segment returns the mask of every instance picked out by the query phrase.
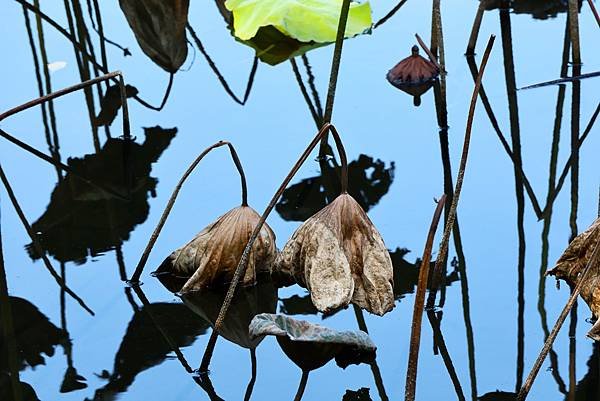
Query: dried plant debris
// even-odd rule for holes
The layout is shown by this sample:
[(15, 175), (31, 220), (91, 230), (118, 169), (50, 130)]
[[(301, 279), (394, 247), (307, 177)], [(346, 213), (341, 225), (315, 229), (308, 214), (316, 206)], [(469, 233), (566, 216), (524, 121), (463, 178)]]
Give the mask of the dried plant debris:
[[(231, 282), (235, 270), (241, 258), (244, 249), (250, 237), (260, 218), (257, 212), (248, 206), (240, 206), (231, 210), (206, 227), (187, 244), (173, 252), (159, 267), (155, 274), (170, 274), (189, 278), (179, 292), (183, 293), (209, 288), (220, 287)], [(257, 273), (269, 271), (277, 253), (275, 241), (275, 235), (269, 226), (265, 223), (251, 249), (245, 274), (240, 282), (243, 286), (255, 285)]]
[(187, 56), (187, 40), (185, 30), (188, 18), (189, 0), (173, 0), (169, 1), (155, 0), (119, 0), (120, 6), (143, 52), (159, 66), (168, 72), (175, 73), (184, 62)]
[(313, 303), (320, 312), (327, 313), (346, 306), (351, 302), (377, 315), (383, 315), (394, 307), (393, 280), (393, 269), (390, 257), (381, 236), (358, 203), (349, 194), (342, 194), (298, 228), (279, 255), (274, 265), (272, 275), (282, 285), (300, 284), (308, 289)]
[[(577, 285), (580, 275), (591, 259), (595, 249), (600, 239), (600, 219), (597, 219), (587, 230), (576, 237), (569, 245), (557, 262), (555, 267), (547, 273), (548, 274), (564, 280), (571, 286)], [(599, 266), (592, 266), (587, 278), (583, 285), (580, 294), (589, 307), (596, 318), (600, 317), (600, 271)], [(587, 335), (596, 341), (600, 341), (600, 319), (592, 328)]]
[(376, 347), (368, 335), (361, 331), (336, 331), (323, 326), (281, 315), (263, 313), (256, 316), (252, 319), (249, 327), (250, 337), (259, 338), (268, 335), (276, 336), (279, 344), (286, 355), (298, 366), (304, 371), (308, 371), (320, 368), (334, 358), (339, 367), (345, 368), (351, 364), (370, 363), (375, 359)]

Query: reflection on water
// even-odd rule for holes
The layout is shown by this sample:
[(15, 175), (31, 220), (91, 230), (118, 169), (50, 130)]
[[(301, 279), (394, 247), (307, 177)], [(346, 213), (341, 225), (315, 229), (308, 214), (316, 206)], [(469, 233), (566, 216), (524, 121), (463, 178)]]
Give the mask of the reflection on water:
[[(354, 160), (349, 165), (350, 193), (384, 227), (385, 235), (419, 253), (428, 201), (444, 189), (450, 206), (456, 164), (469, 92), (478, 68), (479, 57), (462, 58), (472, 15), (482, 17), (473, 33), (496, 33), (501, 39), (492, 56), (476, 114), (473, 145), (454, 239), (454, 252), (441, 279), (441, 299), (428, 313), (422, 342), (418, 394), (425, 399), (512, 400), (564, 300), (565, 293), (547, 292), (544, 273), (579, 226), (578, 221), (595, 216), (596, 176), (584, 141), (595, 141), (595, 84), (590, 80), (519, 92), (522, 85), (577, 73), (582, 66), (572, 65), (566, 0), (482, 0), (455, 4), (433, 0), (433, 9), (403, 0), (395, 3), (390, 13), (373, 3), (378, 21), (370, 35), (350, 40), (345, 46), (335, 118), (348, 134), (343, 137)], [(117, 81), (84, 89), (85, 108), (67, 116), (57, 100), (40, 106), (42, 123), (14, 120), (16, 136), (28, 143), (42, 143), (54, 161), (64, 160), (79, 175), (130, 197), (129, 201), (111, 197), (57, 167), (54, 178), (27, 175), (30, 165), (2, 153), (2, 167), (10, 168), (21, 193), (30, 181), (54, 186), (47, 208), (44, 194), (21, 198), (26, 210), (39, 217), (32, 225), (46, 252), (60, 262), (61, 276), (66, 282), (67, 263), (85, 264), (104, 252), (115, 250), (123, 279), (127, 254), (134, 259), (148, 238), (135, 238), (141, 224), (157, 220), (166, 191), (156, 193), (158, 180), (172, 185), (182, 166), (213, 131), (229, 136), (242, 120), (244, 135), (232, 137), (244, 144), (255, 179), (251, 193), (261, 200), (273, 191), (272, 177), (284, 174), (272, 166), (288, 165), (297, 138), (285, 137), (285, 145), (265, 152), (263, 132), (272, 124), (295, 132), (297, 123), (311, 118), (320, 127), (324, 114), (318, 88), (325, 88), (332, 48), (290, 39), (272, 27), (262, 27), (256, 37), (243, 43), (232, 36), (233, 21), (222, 0), (200, 5), (178, 0), (173, 2), (120, 0), (119, 4), (72, 0), (54, 4), (16, 0), (6, 5), (11, 40), (4, 39), (23, 71), (9, 74), (17, 84), (42, 95), (117, 68), (126, 70), (132, 124), (176, 126), (199, 135), (175, 138), (177, 129), (146, 128), (139, 144), (113, 137), (111, 124), (123, 110)], [(89, 268), (68, 278), (74, 288), (86, 288), (81, 296), (95, 305), (98, 316), (88, 321), (69, 310), (69, 329), (64, 292), (60, 300), (60, 328), (54, 325), (57, 304), (28, 269), (7, 269), (10, 290), (31, 300), (10, 296), (23, 400), (81, 400), (154, 400), (162, 387), (181, 400), (259, 399), (293, 399), (299, 372), (283, 358), (276, 341), (250, 339), (247, 324), (261, 312), (301, 315), (343, 329), (368, 330), (379, 347), (377, 361), (343, 371), (327, 366), (299, 380), (304, 400), (339, 399), (354, 401), (401, 399), (410, 311), (421, 263), (407, 260), (407, 248), (390, 249), (394, 270), (395, 311), (383, 319), (366, 316), (356, 307), (328, 316), (319, 315), (305, 290), (297, 287), (279, 291), (267, 280), (238, 292), (219, 334), (229, 341), (217, 343), (215, 371), (207, 375), (192, 375), (195, 358), (188, 363), (179, 348), (190, 347), (191, 358), (199, 357), (203, 349), (191, 347), (204, 341), (214, 325), (225, 295), (212, 291), (186, 295), (181, 302), (166, 302), (182, 283), (165, 282), (166, 290), (148, 278), (143, 288), (154, 302), (137, 293), (144, 305), (136, 306), (130, 287), (125, 290), (128, 302), (113, 301), (124, 290), (103, 279), (116, 273), (108, 268), (100, 278)], [(581, 339), (587, 324), (573, 313), (568, 338), (559, 337), (529, 399), (590, 401), (600, 399), (599, 346)], [(275, 231), (293, 231), (293, 222), (304, 221), (338, 196), (340, 167), (334, 158), (320, 158), (320, 173), (297, 178), (285, 191), (269, 221)], [(413, 31), (431, 39), (431, 48), (447, 71), (414, 109), (384, 81), (385, 73), (414, 42)], [(585, 68), (595, 68), (597, 54), (586, 41), (598, 34), (586, 2), (579, 2)], [(7, 338), (0, 340), (0, 400), (13, 400)], [(222, 199), (207, 199), (190, 184), (193, 202), (178, 201), (186, 216), (197, 215), (196, 204), (217, 209)], [(24, 264), (41, 256), (30, 243), (24, 253), (17, 234), (7, 253)], [(70, 130), (90, 129), (95, 152), (90, 153), (65, 134)], [(164, 91), (164, 82), (150, 74), (170, 78), (161, 106), (152, 106), (140, 96)], [(170, 145), (176, 157), (160, 160), (162, 176), (152, 176), (152, 167)], [(7, 103), (18, 103), (21, 89), (7, 80)], [(182, 84), (173, 90), (172, 106), (159, 113), (169, 95), (175, 73)], [(116, 352), (97, 339), (97, 330), (115, 341)], [(176, 384), (181, 376), (196, 383), (177, 394)], [(3, 234), (20, 231), (9, 218), (3, 220)], [(51, 72), (48, 65), (64, 57), (66, 69)], [(547, 184), (546, 205), (540, 204), (535, 192)], [(175, 355), (186, 371), (163, 363)], [(536, 241), (538, 228), (542, 231), (541, 264)], [(25, 138), (27, 131), (43, 133), (43, 138)], [(114, 264), (109, 258), (97, 258), (102, 267)], [(218, 164), (207, 173), (221, 179)], [(92, 357), (96, 352), (109, 356), (109, 362)], [(11, 39), (27, 52), (24, 60)], [(590, 119), (582, 133), (579, 118)], [(130, 323), (119, 328), (116, 316)], [(442, 15), (447, 29), (441, 38)], [(256, 74), (257, 87), (249, 99)], [(60, 348), (66, 358), (54, 356)], [(132, 45), (132, 53), (119, 43)]]
[[(333, 158), (320, 163), (321, 169), (321, 175), (301, 180), (301, 182), (292, 185), (285, 190), (281, 199), (276, 206), (276, 210), (282, 218), (288, 221), (304, 221), (323, 208), (340, 193), (340, 182), (339, 178), (340, 168)], [(395, 165), (392, 161), (388, 167), (384, 161), (362, 154), (357, 159), (348, 164), (349, 193), (361, 206), (366, 212), (378, 203), (383, 196), (388, 192), (394, 178)]]
[[(108, 197), (101, 191), (84, 183), (76, 177), (68, 174), (58, 183), (51, 196), (50, 202), (44, 214), (32, 224), (32, 228), (38, 235), (43, 247), (48, 253), (61, 262), (73, 261), (83, 265), (89, 256), (93, 257), (104, 252), (117, 248), (127, 239), (135, 227), (146, 220), (149, 212), (148, 195), (154, 197), (158, 180), (150, 176), (152, 164), (156, 162), (175, 136), (177, 129), (144, 128), (145, 139), (141, 145), (135, 142), (129, 143), (122, 139), (108, 139), (99, 152), (79, 158), (70, 158), (67, 163), (74, 171), (121, 193), (127, 193), (130, 174), (133, 174), (133, 187), (130, 194), (131, 200), (127, 201)], [(26, 247), (33, 260), (40, 258), (32, 244)], [(126, 151), (133, 162), (130, 170), (125, 168), (124, 154)]]
[[(45, 315), (40, 312), (38, 308), (28, 301), (22, 298), (11, 296), (9, 299), (14, 321), (14, 327), (19, 363), (21, 369), (28, 367), (34, 368), (39, 365), (44, 365), (46, 362), (45, 357), (52, 357), (55, 353), (55, 348), (59, 345), (63, 346), (69, 341), (66, 333), (54, 325)], [(0, 343), (2, 346), (0, 349), (0, 371), (5, 371), (9, 369), (7, 365), (8, 359), (6, 345), (6, 339), (2, 337)]]
[(162, 303), (158, 302), (143, 306), (135, 311), (128, 326), (114, 359), (115, 360), (112, 372), (107, 375), (108, 383), (96, 391), (93, 400), (98, 401), (110, 401), (118, 399), (118, 393), (124, 393), (134, 381), (137, 375), (144, 371), (162, 363), (173, 350), (163, 337), (163, 331), (167, 332), (177, 347), (186, 347), (191, 345), (198, 336), (205, 334), (209, 326), (205, 320), (199, 317), (186, 306), (180, 303)]

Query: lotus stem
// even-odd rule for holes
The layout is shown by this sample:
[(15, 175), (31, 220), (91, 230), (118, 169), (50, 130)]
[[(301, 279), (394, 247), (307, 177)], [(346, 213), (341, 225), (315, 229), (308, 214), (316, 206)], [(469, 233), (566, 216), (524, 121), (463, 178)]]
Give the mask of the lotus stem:
[(303, 164), (307, 159), (311, 152), (319, 143), (326, 133), (331, 132), (334, 138), (340, 158), (341, 166), (341, 194), (347, 193), (348, 177), (348, 170), (346, 154), (342, 141), (337, 131), (333, 125), (329, 123), (325, 123), (301, 155), (281, 184), (258, 221), (243, 252), (234, 274), (223, 303), (220, 310), (201, 362), (200, 372), (207, 372), (218, 335), (220, 329), (232, 300), (239, 281), (245, 272), (252, 247), (269, 215), (273, 209), (289, 183)]
[(205, 149), (190, 165), (180, 179), (173, 191), (157, 225), (154, 230), (130, 280), (129, 283), (134, 285), (139, 284), (139, 280), (151, 252), (160, 234), (173, 207), (179, 193), (184, 183), (204, 157), (214, 149), (223, 146), (228, 146), (235, 165), (239, 173), (241, 182), (242, 206), (247, 206), (247, 186), (245, 174), (241, 163), (233, 145), (229, 142), (225, 141), (220, 141)]
[(579, 276), (577, 284), (573, 289), (569, 298), (557, 320), (552, 330), (548, 336), (543, 347), (534, 364), (524, 384), (521, 388), (517, 396), (516, 401), (524, 401), (528, 394), (547, 355), (551, 349), (554, 342), (561, 328), (577, 300), (578, 295), (579, 295), (584, 284), (587, 280), (592, 267), (597, 266), (600, 261), (600, 241), (595, 246), (592, 256)]
[(414, 34), (418, 42), (421, 47), (425, 52), (430, 60), (436, 67), (440, 73), (441, 73), (445, 72), (442, 67), (438, 62), (436, 57), (418, 34)]
[(574, 66), (581, 66), (580, 39), (579, 31), (578, 8), (579, 0), (569, 0), (568, 3), (569, 8), (568, 12), (569, 24), (570, 35), (572, 46), (572, 61)]
[(94, 317), (94, 313), (78, 295), (68, 287), (53, 267), (38, 239), (37, 235), (29, 224), (20, 206), (12, 188), (0, 164), (0, 178), (5, 188), (13, 207), (31, 239), (36, 252), (40, 254), (43, 260), (45, 266), (60, 287), (67, 293), (84, 309)]
[(245, 395), (244, 396), (244, 401), (248, 401), (252, 398), (251, 397), (254, 387), (256, 381), (257, 373), (257, 365), (256, 352), (256, 348), (251, 348), (250, 350), (251, 364), (251, 378), (248, 384)]
[(484, 4), (480, 1), (478, 8), (473, 24), (468, 44), (465, 55), (470, 56), (475, 56), (475, 50), (480, 30), (481, 24), (485, 10)]
[(462, 188), (468, 156), (470, 142), (474, 115), (478, 96), (484, 72), (495, 40), (495, 36), (491, 35), (487, 44), (472, 94), (467, 123), (460, 164), (459, 168), (452, 201), (442, 240), (434, 269), (434, 286), (430, 292), (427, 307), (433, 307), (437, 291), (437, 284), (442, 273), (443, 267), (447, 257), (448, 248), (450, 237), (455, 220), (458, 203)]
[(444, 194), (438, 201), (429, 230), (426, 241), (422, 259), (419, 270), (419, 276), (414, 305), (411, 332), (408, 365), (406, 380), (405, 401), (415, 401), (418, 361), (421, 333), (421, 328), (425, 298), (429, 274), (431, 257), (434, 240), (438, 225), (445, 203), (446, 195)]
[[(325, 113), (323, 119), (324, 123), (330, 123), (332, 118), (333, 109), (337, 84), (339, 70), (342, 54), (343, 45), (349, 11), (351, 0), (343, 0), (339, 20), (331, 68), (326, 101)], [(327, 148), (328, 137), (326, 132), (321, 141), (319, 156), (324, 156)]]

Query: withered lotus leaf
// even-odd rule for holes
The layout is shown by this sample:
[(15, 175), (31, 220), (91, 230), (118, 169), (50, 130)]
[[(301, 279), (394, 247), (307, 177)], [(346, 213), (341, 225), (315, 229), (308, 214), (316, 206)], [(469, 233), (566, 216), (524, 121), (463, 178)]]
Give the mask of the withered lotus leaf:
[(250, 323), (249, 328), (250, 337), (258, 339), (268, 335), (276, 336), (278, 343), (287, 356), (304, 371), (310, 371), (323, 366), (333, 358), (340, 367), (344, 368), (351, 364), (369, 363), (374, 360), (377, 347), (366, 333), (359, 331), (338, 331), (305, 321), (294, 319), (284, 315), (263, 313), (255, 316)]
[[(240, 206), (231, 210), (206, 227), (187, 244), (173, 252), (160, 266), (156, 274), (169, 273), (180, 276), (190, 277), (181, 289), (181, 293), (200, 290), (204, 288), (218, 287), (231, 282), (235, 270), (252, 233), (260, 218), (257, 212), (249, 206)], [(251, 249), (245, 274), (241, 281), (242, 286), (255, 285), (257, 273), (269, 271), (271, 263), (275, 260), (276, 254), (275, 235), (269, 226), (265, 223)]]
[[(569, 245), (557, 262), (555, 267), (547, 273), (563, 280), (573, 287), (578, 284), (581, 274), (586, 266), (590, 261), (600, 238), (600, 219), (597, 219), (587, 230), (577, 236)], [(585, 281), (582, 286), (580, 294), (589, 307), (596, 318), (600, 317), (600, 266), (591, 266), (591, 270), (588, 274)], [(589, 332), (588, 336), (596, 341), (600, 341), (600, 321), (599, 319)]]
[(273, 267), (272, 275), (280, 284), (289, 285), (295, 282), (309, 289), (313, 303), (319, 311), (327, 313), (346, 306), (351, 302), (377, 315), (383, 315), (394, 307), (393, 284), (393, 269), (390, 257), (381, 236), (359, 204), (349, 194), (345, 193), (336, 198), (333, 202), (307, 220), (296, 231), (278, 256)]
[(185, 32), (188, 16), (189, 0), (119, 0), (120, 6), (129, 24), (135, 35), (137, 41), (144, 53), (158, 65), (168, 72), (175, 73), (184, 62), (187, 56), (187, 41)]

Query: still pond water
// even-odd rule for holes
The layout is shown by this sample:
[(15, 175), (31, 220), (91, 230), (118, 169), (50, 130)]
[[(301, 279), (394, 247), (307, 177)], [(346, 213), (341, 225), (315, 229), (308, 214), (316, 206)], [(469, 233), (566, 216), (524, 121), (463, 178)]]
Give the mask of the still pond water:
[[(210, 153), (184, 188), (143, 273), (142, 293), (133, 292), (121, 279), (132, 273), (174, 186), (185, 168), (205, 147), (223, 138), (234, 143), (247, 173), (250, 205), (261, 213), (292, 164), (315, 133), (316, 126), (289, 61), (272, 66), (259, 61), (250, 96), (242, 107), (224, 89), (188, 30), (188, 57), (174, 77), (173, 90), (162, 112), (150, 110), (131, 98), (129, 102), (136, 180), (132, 202), (98, 200), (95, 191), (73, 189), (71, 180), (59, 178), (55, 168), (4, 140), (0, 141), (0, 160), (25, 213), (59, 273), (96, 313), (93, 318), (60, 290), (46, 270), (3, 190), (0, 196), (3, 252), (22, 365), (20, 380), (31, 385), (40, 400), (240, 400), (251, 387), (253, 400), (292, 400), (302, 373), (269, 337), (256, 348), (256, 379), (252, 388), (252, 358), (243, 330), (253, 312), (241, 307), (228, 335), (217, 343), (208, 380), (199, 383), (186, 371), (184, 359), (193, 369), (199, 365), (218, 307), (217, 300), (201, 298), (184, 303), (149, 275), (169, 253), (239, 201), (239, 180), (225, 150)], [(561, 2), (516, 1), (512, 10), (489, 9), (484, 15), (477, 50), (478, 65), (489, 34), (498, 35), (483, 82), (490, 107), (509, 146), (522, 155), (522, 167), (532, 191), (523, 193), (514, 166), (480, 101), (476, 112), (470, 156), (459, 211), (461, 247), (451, 246), (447, 276), (444, 306), (435, 313), (455, 374), (454, 385), (446, 362), (433, 345), (432, 324), (424, 318), (417, 395), (420, 400), (455, 400), (459, 384), (466, 399), (501, 399), (520, 387), (570, 292), (565, 284), (557, 291), (554, 280), (542, 277), (566, 247), (572, 234), (586, 228), (598, 213), (598, 128), (593, 126), (545, 219), (538, 219), (532, 200), (535, 196), (542, 210), (571, 153), (572, 126), (580, 137), (599, 104), (600, 80), (582, 80), (579, 97), (572, 84), (514, 92), (514, 88), (560, 77), (567, 10)], [(420, 107), (384, 79), (388, 69), (410, 53), (416, 31), (429, 42), (431, 30), (431, 6), (422, 2), (409, 0), (396, 14), (369, 34), (345, 41), (333, 121), (342, 135), (351, 164), (350, 186), (385, 239), (395, 264), (396, 308), (382, 318), (364, 313), (364, 323), (378, 348), (376, 363), (339, 369), (333, 361), (310, 375), (303, 400), (403, 400), (417, 267), (436, 199), (443, 193), (446, 153), (456, 174), (473, 82), (465, 50), (479, 2), (471, 0), (442, 1), (448, 130), (439, 129), (433, 89), (422, 96)], [(119, 115), (110, 128), (111, 140), (103, 127), (94, 136), (83, 91), (56, 100), (46, 131), (39, 106), (2, 121), (1, 128), (43, 152), (60, 154), (62, 161), (84, 168), (98, 181), (119, 187), (122, 147)], [(35, 63), (54, 63), (49, 75), (53, 91), (81, 81), (72, 44), (52, 26), (43, 21), (43, 39), (33, 12), (25, 16), (21, 3), (5, 0), (0, 8), (1, 111), (40, 96)], [(531, 392), (529, 400), (600, 400), (600, 347), (587, 338), (590, 311), (582, 302), (564, 327)], [(255, 50), (233, 39), (216, 3), (193, 1), (188, 12), (190, 25), (233, 92), (242, 98), (254, 60)], [(124, 71), (125, 78), (149, 103), (160, 103), (169, 75), (143, 54), (117, 2), (99, 3), (105, 37), (129, 49), (132, 56), (107, 43), (108, 69)], [(268, 219), (280, 249), (304, 218), (326, 203), (320, 166), (312, 156), (291, 183), (296, 184)], [(295, 285), (278, 291), (259, 288), (247, 297), (264, 311), (278, 312), (343, 330), (358, 330), (360, 319), (351, 307), (325, 319), (313, 309), (305, 290)], [(333, 45), (311, 50), (295, 61), (311, 97), (306, 65), (310, 65), (316, 91), (324, 104)], [(598, 70), (600, 31), (586, 3), (580, 13), (583, 73)], [(68, 30), (69, 22), (62, 2), (39, 2), (44, 12)], [(99, 59), (100, 46), (83, 1), (64, 2), (80, 9)], [(384, 16), (396, 4), (373, 0), (374, 21)], [(182, 352), (178, 359), (165, 334)], [(27, 18), (34, 48), (30, 46)]]

